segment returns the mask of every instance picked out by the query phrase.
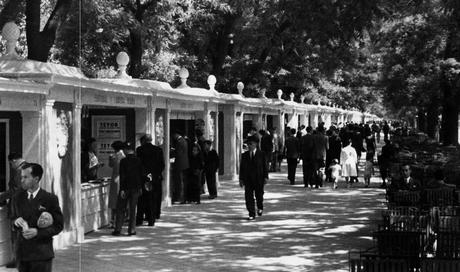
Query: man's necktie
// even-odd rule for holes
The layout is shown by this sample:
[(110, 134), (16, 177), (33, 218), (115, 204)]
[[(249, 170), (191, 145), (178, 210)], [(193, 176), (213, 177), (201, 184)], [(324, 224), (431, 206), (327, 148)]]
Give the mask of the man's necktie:
[(28, 200), (30, 203), (33, 199), (33, 194), (29, 194)]

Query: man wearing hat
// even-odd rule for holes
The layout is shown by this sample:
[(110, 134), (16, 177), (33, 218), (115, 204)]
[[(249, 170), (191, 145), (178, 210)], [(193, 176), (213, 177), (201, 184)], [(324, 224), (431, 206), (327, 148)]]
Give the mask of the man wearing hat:
[(251, 136), (247, 138), (248, 150), (243, 154), (241, 159), (239, 179), (240, 187), (244, 187), (245, 191), (245, 197), (246, 207), (249, 213), (248, 220), (254, 220), (256, 213), (255, 207), (257, 207), (257, 215), (262, 217), (263, 209), (263, 202), (264, 186), (268, 179), (268, 171), (265, 154), (257, 148), (259, 141), (258, 137)]
[(27, 163), (22, 167), (21, 174), (21, 185), (24, 190), (13, 197), (13, 221), (18, 234), (17, 247), (17, 254), (18, 270), (21, 272), (31, 271), (38, 272), (48, 272), (52, 271), (52, 259), (54, 258), (53, 243), (53, 236), (61, 232), (63, 228), (63, 215), (56, 196), (40, 188), (39, 183), (43, 174), (43, 169), (39, 164), (33, 163)]

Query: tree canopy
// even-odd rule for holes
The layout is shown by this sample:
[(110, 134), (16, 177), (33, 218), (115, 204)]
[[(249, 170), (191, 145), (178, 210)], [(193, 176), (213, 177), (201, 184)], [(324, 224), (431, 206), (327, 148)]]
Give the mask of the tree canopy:
[[(267, 88), (267, 97), (276, 97), (276, 91), (282, 88), (286, 99), (292, 91), (298, 97), (303, 93), (308, 103), (319, 101), (349, 108), (353, 107), (381, 115), (411, 119), (417, 115), (424, 129), (436, 127), (439, 114), (443, 113), (444, 128), (451, 126), (456, 119), (451, 119), (459, 109), (453, 102), (460, 100), (458, 92), (457, 62), (460, 58), (459, 2), (454, 0), (374, 0), (193, 0), (123, 0), (101, 1), (79, 0), (0, 0), (0, 25), (13, 19), (28, 33), (19, 49), (31, 59), (56, 62), (80, 67), (88, 77), (106, 77), (115, 74), (115, 55), (124, 50), (131, 56), (129, 72), (133, 77), (168, 81), (174, 86), (179, 84), (176, 73), (181, 66), (190, 70), (189, 84), (193, 86), (206, 86), (207, 75), (214, 74), (218, 80), (216, 88), (222, 92), (236, 93), (236, 83), (241, 80), (246, 86), (245, 95), (255, 96), (261, 88)], [(455, 136), (446, 130), (444, 134), (452, 141)]]

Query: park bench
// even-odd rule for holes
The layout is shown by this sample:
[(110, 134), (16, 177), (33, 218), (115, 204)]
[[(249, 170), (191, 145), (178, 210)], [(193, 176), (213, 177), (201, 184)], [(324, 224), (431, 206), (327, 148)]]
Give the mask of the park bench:
[(421, 198), (420, 191), (397, 191), (393, 192), (388, 192), (389, 208), (391, 208), (397, 206), (418, 206)]
[(460, 260), (456, 260), (434, 259), (423, 259), (421, 262), (421, 272), (456, 272), (460, 271)]
[(426, 231), (409, 231), (387, 230), (380, 230), (373, 233), (373, 236), (376, 242), (376, 246), (378, 254), (384, 256), (392, 256), (412, 258), (417, 258), (424, 257), (426, 254), (427, 234)]
[(460, 259), (460, 232), (445, 232), (439, 231), (436, 236), (436, 257), (444, 259)]
[(420, 215), (421, 213), (420, 209), (416, 206), (392, 206), (392, 207), (382, 211), (382, 215), (384, 218), (393, 215), (409, 215), (407, 216), (414, 215), (412, 216)]
[(440, 188), (438, 189), (427, 189), (424, 193), (423, 206), (427, 207), (440, 206), (452, 206), (454, 203), (455, 196), (454, 194), (455, 188)]
[(443, 232), (456, 232), (460, 233), (460, 216), (439, 216), (439, 221), (438, 219), (439, 224), (435, 229), (436, 231)]
[(349, 271), (352, 272), (409, 272), (409, 266), (406, 260), (402, 259), (380, 258), (374, 259), (349, 259)]

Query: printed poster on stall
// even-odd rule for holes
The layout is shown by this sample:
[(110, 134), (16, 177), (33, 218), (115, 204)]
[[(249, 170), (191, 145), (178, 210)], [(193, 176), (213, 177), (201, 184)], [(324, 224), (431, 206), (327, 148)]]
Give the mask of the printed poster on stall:
[(111, 176), (111, 168), (108, 166), (109, 162), (109, 157), (113, 152), (111, 145), (114, 141), (126, 141), (126, 117), (121, 115), (92, 115), (92, 136), (96, 139), (98, 148), (97, 153), (98, 158), (99, 162), (104, 163), (104, 167), (99, 170), (98, 173), (99, 178)]

